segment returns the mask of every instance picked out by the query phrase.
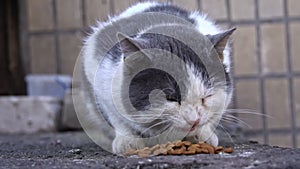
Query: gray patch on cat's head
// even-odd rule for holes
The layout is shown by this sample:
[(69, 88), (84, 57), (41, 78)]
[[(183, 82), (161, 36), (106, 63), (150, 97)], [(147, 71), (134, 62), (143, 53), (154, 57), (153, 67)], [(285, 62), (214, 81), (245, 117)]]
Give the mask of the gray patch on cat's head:
[(151, 68), (143, 70), (136, 75), (134, 77), (131, 81), (129, 87), (129, 96), (130, 100), (134, 107), (138, 110), (144, 110), (151, 104), (150, 101), (150, 93), (156, 89), (161, 90), (164, 94), (167, 100), (171, 101), (175, 101), (179, 103), (181, 102), (181, 92), (179, 88), (179, 86), (176, 81), (171, 75), (164, 71), (157, 69)]

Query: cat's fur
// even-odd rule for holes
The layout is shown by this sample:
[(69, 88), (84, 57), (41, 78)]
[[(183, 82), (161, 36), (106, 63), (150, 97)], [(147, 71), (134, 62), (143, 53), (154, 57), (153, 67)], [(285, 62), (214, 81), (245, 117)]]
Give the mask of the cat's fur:
[[(232, 93), (232, 87), (230, 73), (230, 49), (227, 42), (234, 29), (227, 31), (222, 31), (213, 23), (197, 12), (188, 12), (172, 5), (153, 2), (143, 2), (135, 5), (129, 8), (118, 16), (110, 18), (108, 22), (102, 23), (95, 27), (93, 33), (87, 39), (83, 51), (83, 66), (84, 84), (86, 88), (87, 106), (89, 110), (101, 114), (115, 130), (115, 137), (112, 144), (112, 149), (114, 153), (121, 153), (130, 148), (140, 148), (166, 142), (184, 138), (193, 141), (206, 141), (216, 146), (219, 142), (214, 130), (226, 108), (230, 102)], [(224, 70), (225, 81), (222, 83), (214, 83), (201, 60), (208, 56), (198, 56), (185, 44), (171, 37), (167, 36), (150, 33), (149, 30), (157, 29), (155, 24), (148, 28), (139, 31), (133, 36), (118, 34), (119, 42), (104, 55), (102, 60), (100, 60), (101, 54), (98, 49), (100, 36), (99, 32), (113, 23), (116, 23), (125, 18), (131, 17), (146, 12), (159, 12), (177, 16), (182, 18), (193, 25), (189, 28), (200, 38), (204, 35), (209, 39), (219, 55), (219, 59), (213, 64), (221, 65)], [(161, 59), (160, 52), (149, 54), (143, 52), (136, 58), (131, 56), (130, 53), (152, 48), (164, 50), (177, 56), (185, 62), (186, 78), (183, 84), (186, 90), (183, 97), (176, 80), (170, 75), (164, 71), (157, 69), (147, 69), (137, 73), (134, 77), (130, 79), (131, 71), (137, 70), (141, 61), (142, 65), (147, 59), (157, 57)], [(150, 94), (156, 89), (162, 90), (167, 99), (160, 102), (159, 106), (155, 107), (156, 111), (150, 108)], [(137, 110), (146, 114), (132, 114), (131, 110), (124, 108), (116, 107), (116, 103), (128, 101)], [(157, 25), (166, 29), (177, 26), (169, 23)], [(121, 100), (113, 100), (113, 95), (121, 97)], [(153, 113), (157, 112), (157, 108), (161, 113), (159, 116)], [(112, 90), (112, 86), (117, 86), (116, 90)], [(120, 73), (116, 70), (121, 66)], [(185, 32), (178, 31), (183, 36)], [(125, 100), (128, 96), (129, 100)]]

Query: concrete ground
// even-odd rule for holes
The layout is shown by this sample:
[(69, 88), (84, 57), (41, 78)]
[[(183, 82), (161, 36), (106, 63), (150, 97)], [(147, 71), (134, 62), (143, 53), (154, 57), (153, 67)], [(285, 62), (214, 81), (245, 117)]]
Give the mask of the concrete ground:
[(235, 152), (231, 154), (200, 155), (180, 156), (159, 156), (147, 158), (120, 157), (106, 152), (95, 144), (82, 132), (68, 132), (64, 133), (59, 133), (24, 135), (0, 135), (0, 168), (41, 168), (45, 169), (52, 168), (136, 168), (201, 168), (201, 167), (218, 169), (223, 168), (276, 168), (280, 169), (289, 168), (300, 168), (300, 149), (296, 149), (284, 148), (258, 144), (254, 142), (238, 143), (234, 144)]

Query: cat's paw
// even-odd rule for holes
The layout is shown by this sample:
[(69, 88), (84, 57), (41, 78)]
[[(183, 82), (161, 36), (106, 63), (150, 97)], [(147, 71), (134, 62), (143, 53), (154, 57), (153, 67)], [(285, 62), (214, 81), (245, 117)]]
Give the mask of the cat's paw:
[(134, 136), (130, 137), (125, 136), (121, 135), (117, 135), (113, 141), (112, 146), (113, 153), (118, 154), (122, 154), (126, 152), (127, 150), (132, 149), (140, 149), (145, 147), (145, 145), (143, 141), (143, 139), (139, 138), (135, 138)]
[(219, 143), (217, 135), (215, 133), (211, 134), (211, 136), (205, 141), (208, 143), (216, 147), (217, 145), (218, 147), (218, 143)]
[(219, 141), (218, 138), (218, 137), (213, 130), (212, 131), (210, 127), (205, 127), (203, 128), (202, 128), (201, 132), (198, 133), (200, 134), (197, 134), (198, 141), (204, 141), (214, 146), (218, 146)]

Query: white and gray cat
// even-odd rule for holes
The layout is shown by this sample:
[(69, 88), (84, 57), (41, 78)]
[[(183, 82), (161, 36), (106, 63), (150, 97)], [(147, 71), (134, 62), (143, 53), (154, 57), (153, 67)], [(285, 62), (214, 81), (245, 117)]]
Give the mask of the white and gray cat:
[[(112, 18), (94, 28), (94, 32), (88, 37), (83, 49), (83, 72), (87, 106), (88, 110), (102, 115), (116, 132), (112, 144), (112, 152), (117, 153), (122, 153), (130, 148), (134, 149), (180, 139), (195, 141), (205, 141), (215, 146), (218, 146), (218, 138), (215, 133), (215, 129), (230, 102), (232, 94), (232, 85), (230, 73), (230, 56), (229, 39), (235, 29), (224, 31), (220, 30), (216, 25), (197, 12), (189, 12), (175, 6), (154, 2), (144, 2), (132, 6), (118, 16)], [(175, 16), (189, 23), (188, 25), (180, 23), (171, 23), (163, 17), (159, 18), (155, 17), (160, 23), (151, 23), (146, 27), (140, 27), (138, 23), (125, 19), (132, 18), (139, 18), (142, 14), (155, 12)], [(210, 51), (201, 53), (203, 46), (197, 44), (197, 39), (205, 41), (204, 36), (212, 45), (217, 54), (218, 59), (211, 63), (212, 67), (221, 67), (224, 76), (217, 75), (221, 70), (207, 70), (206, 65), (210, 60)], [(102, 41), (104, 29), (112, 30), (114, 25), (122, 23), (116, 30), (123, 33), (114, 35), (118, 42), (110, 48), (104, 47), (106, 43)], [(167, 71), (153, 67), (153, 62), (159, 63), (168, 62), (163, 66), (176, 70), (174, 72), (184, 75), (184, 80), (180, 82)], [(152, 33), (158, 30), (163, 30), (188, 39), (187, 44), (173, 37), (160, 33)], [(151, 98), (155, 91), (162, 91), (164, 99), (159, 100), (159, 104), (152, 103)], [(169, 59), (172, 54), (184, 62), (176, 69)], [(134, 29), (129, 35), (127, 29)], [(149, 63), (152, 67), (144, 68)], [(152, 51), (146, 52), (150, 49), (160, 49)], [(105, 53), (100, 48), (107, 49)], [(201, 51), (196, 53), (193, 49)]]

